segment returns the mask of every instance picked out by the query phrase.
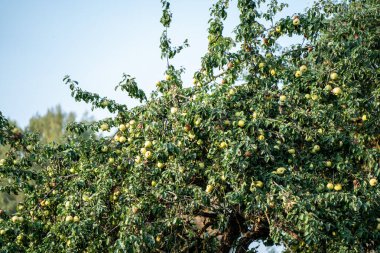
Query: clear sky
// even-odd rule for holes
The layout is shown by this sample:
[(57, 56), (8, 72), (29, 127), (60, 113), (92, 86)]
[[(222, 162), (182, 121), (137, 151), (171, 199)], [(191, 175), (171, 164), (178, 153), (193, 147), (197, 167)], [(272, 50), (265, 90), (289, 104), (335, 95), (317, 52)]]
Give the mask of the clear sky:
[[(161, 80), (165, 69), (165, 62), (160, 59), (159, 40), (162, 30), (159, 20), (161, 13), (161, 4), (159, 0), (114, 0), (110, 1), (98, 0), (32, 0), (0, 0), (0, 110), (5, 116), (17, 121), (21, 127), (25, 127), (31, 117), (37, 113), (44, 114), (47, 109), (60, 104), (65, 112), (74, 111), (79, 117), (86, 111), (91, 111), (90, 105), (76, 102), (71, 98), (69, 89), (62, 82), (64, 75), (69, 74), (83, 89), (98, 93), (130, 106), (137, 104), (121, 92), (115, 92), (114, 88), (121, 79), (123, 72), (135, 76), (140, 86), (148, 93), (154, 89), (156, 81)], [(209, 9), (214, 1), (200, 0), (172, 0), (173, 22), (169, 34), (176, 45), (188, 38), (191, 47), (184, 50), (175, 61), (176, 66), (183, 66), (187, 69), (184, 76), (185, 86), (191, 85), (192, 74), (200, 67), (200, 58), (207, 48), (207, 22), (209, 18)], [(284, 15), (286, 16), (304, 10), (313, 0), (287, 0), (290, 5)], [(226, 31), (231, 31), (238, 21), (238, 13), (235, 6), (237, 1), (232, 1), (232, 13), (229, 17)], [(89, 113), (97, 119), (110, 116), (106, 112), (99, 110)]]

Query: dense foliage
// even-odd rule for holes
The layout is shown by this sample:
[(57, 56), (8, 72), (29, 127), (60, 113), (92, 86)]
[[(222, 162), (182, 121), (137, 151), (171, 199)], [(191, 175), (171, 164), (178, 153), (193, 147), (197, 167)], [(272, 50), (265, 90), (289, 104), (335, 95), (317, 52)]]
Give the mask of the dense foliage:
[[(188, 43), (173, 48), (167, 34), (172, 18), (169, 2), (163, 0), (163, 14), (161, 22), (165, 28), (161, 40), (162, 56), (168, 63), (165, 79), (158, 82), (156, 91), (148, 98), (130, 75), (126, 75), (117, 87), (145, 104), (131, 109), (114, 101), (83, 90), (69, 77), (63, 78), (75, 99), (117, 113), (116, 117), (93, 123), (73, 123), (68, 128), (69, 133), (64, 144), (43, 144), (32, 134), (19, 131), (0, 115), (0, 144), (12, 146), (6, 158), (0, 161), (0, 173), (10, 181), (2, 190), (24, 192), (26, 198), (15, 214), (1, 212), (0, 246), (3, 252), (228, 252), (232, 246), (239, 252), (245, 252), (252, 241), (261, 239), (268, 243), (282, 243), (289, 252), (367, 252), (380, 250), (380, 189), (378, 184), (380, 155), (380, 139), (379, 32), (379, 2), (374, 0), (342, 1), (338, 3), (320, 0), (303, 13), (277, 20), (276, 16), (285, 6), (274, 0), (237, 0), (241, 20), (232, 37), (223, 36), (223, 23), (227, 16), (229, 0), (218, 0), (211, 8), (208, 52), (202, 59), (200, 71), (194, 74), (194, 88), (182, 88), (181, 70), (169, 63)], [(277, 43), (280, 38), (297, 35), (304, 36), (302, 43), (283, 48)], [(81, 138), (83, 131), (111, 131), (112, 136)], [(44, 170), (33, 170), (34, 165), (43, 166)]]

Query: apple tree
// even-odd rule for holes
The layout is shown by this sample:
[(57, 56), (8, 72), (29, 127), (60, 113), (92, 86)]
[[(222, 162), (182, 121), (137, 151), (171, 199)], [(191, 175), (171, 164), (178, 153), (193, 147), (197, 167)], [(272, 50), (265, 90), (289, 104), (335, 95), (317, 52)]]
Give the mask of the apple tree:
[[(165, 78), (157, 83), (157, 89), (148, 96), (138, 86), (133, 76), (125, 75), (117, 88), (143, 103), (139, 107), (129, 108), (110, 99), (81, 89), (77, 82), (66, 76), (64, 80), (75, 99), (112, 112), (117, 116), (90, 123), (73, 123), (68, 126), (66, 141), (61, 144), (44, 144), (33, 134), (20, 131), (0, 115), (0, 143), (11, 147), (6, 158), (0, 161), (0, 174), (9, 183), (0, 190), (11, 192), (23, 192), (26, 197), (16, 213), (0, 212), (0, 243), (2, 252), (229, 252), (232, 247), (237, 252), (247, 252), (252, 241), (261, 240), (268, 244), (283, 244), (288, 252), (375, 252), (380, 250), (380, 189), (378, 184), (380, 153), (379, 21), (379, 2), (374, 0), (341, 1), (319, 0), (304, 12), (278, 19), (286, 5), (274, 0), (218, 0), (211, 6), (208, 33), (208, 52), (202, 57), (200, 69), (194, 75), (194, 83), (191, 87), (182, 81), (183, 70), (172, 65), (172, 58), (188, 45), (173, 46), (167, 32), (170, 27), (172, 16), (169, 1), (162, 0), (163, 14), (160, 21), (165, 28), (159, 43), (166, 66)], [(223, 31), (230, 4), (237, 4), (240, 20), (232, 36), (225, 36)], [(81, 138), (82, 133), (89, 131), (95, 133), (99, 131), (110, 132), (111, 136), (97, 135)], [(280, 42), (285, 38), (294, 39), (292, 46), (283, 47)], [(42, 166), (44, 170), (33, 170), (34, 165)]]

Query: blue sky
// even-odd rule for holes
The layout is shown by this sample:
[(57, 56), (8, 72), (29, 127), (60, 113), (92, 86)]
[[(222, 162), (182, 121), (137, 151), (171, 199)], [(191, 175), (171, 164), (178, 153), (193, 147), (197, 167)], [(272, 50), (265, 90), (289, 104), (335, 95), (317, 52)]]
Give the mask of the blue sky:
[[(159, 40), (162, 30), (160, 22), (161, 5), (159, 0), (141, 0), (137, 1), (123, 0), (102, 1), (98, 0), (64, 0), (60, 1), (42, 0), (0, 0), (0, 110), (5, 116), (17, 121), (20, 126), (25, 127), (31, 117), (37, 113), (44, 114), (47, 109), (60, 104), (65, 112), (73, 111), (80, 117), (86, 110), (97, 119), (111, 116), (104, 111), (98, 110), (91, 112), (90, 106), (76, 102), (71, 98), (69, 89), (62, 82), (64, 75), (69, 74), (83, 89), (101, 94), (131, 107), (137, 104), (121, 92), (115, 92), (114, 88), (121, 79), (123, 72), (135, 76), (140, 86), (148, 93), (154, 89), (157, 81), (162, 79), (166, 63), (160, 59)], [(172, 1), (173, 21), (169, 34), (175, 44), (180, 44), (184, 39), (189, 38), (190, 47), (184, 50), (175, 61), (176, 66), (183, 66), (187, 69), (184, 76), (185, 86), (191, 85), (192, 74), (200, 67), (200, 58), (207, 50), (207, 32), (208, 10), (214, 1), (200, 0)], [(302, 10), (311, 4), (312, 0), (287, 0), (290, 5), (284, 15), (291, 15)], [(238, 21), (238, 13), (235, 6), (237, 1), (232, 1), (232, 12), (228, 19), (226, 31), (231, 31)], [(285, 45), (291, 41), (284, 41)]]

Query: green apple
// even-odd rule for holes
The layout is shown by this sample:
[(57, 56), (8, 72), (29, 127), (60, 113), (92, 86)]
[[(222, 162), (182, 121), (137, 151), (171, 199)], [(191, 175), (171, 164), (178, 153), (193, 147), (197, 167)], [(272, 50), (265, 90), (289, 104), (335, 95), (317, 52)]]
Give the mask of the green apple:
[(329, 183), (325, 186), (330, 190), (334, 189), (334, 184), (330, 182), (331, 183)]
[(259, 68), (262, 69), (265, 67), (265, 63), (261, 63), (263, 62), (259, 63)]
[(152, 187), (156, 187), (157, 183), (156, 181), (152, 181), (151, 184)]
[(255, 181), (255, 186), (259, 188), (262, 188), (264, 185), (265, 184), (261, 181)]
[(5, 164), (6, 160), (4, 159), (0, 159), (0, 166), (3, 166)]
[(111, 156), (108, 160), (109, 165), (110, 164), (113, 164), (115, 161), (116, 160), (112, 157)]
[(288, 153), (293, 154), (297, 153), (295, 152), (297, 151), (293, 148), (291, 149), (290, 150), (289, 148)]
[(74, 216), (73, 219), (74, 222), (78, 223), (80, 220), (81, 219), (77, 216)]
[(148, 140), (149, 141), (145, 141), (144, 146), (146, 148), (151, 148), (153, 144), (152, 142)]
[(332, 86), (329, 84), (327, 85), (326, 85), (324, 89), (327, 91), (331, 91), (332, 90)]
[(162, 169), (164, 167), (164, 163), (160, 162), (157, 162), (157, 168)]
[(140, 151), (144, 156), (145, 154), (147, 151), (148, 150), (144, 147), (140, 149)]
[(200, 161), (199, 166), (201, 169), (205, 168), (205, 165), (202, 161), (201, 163)]

